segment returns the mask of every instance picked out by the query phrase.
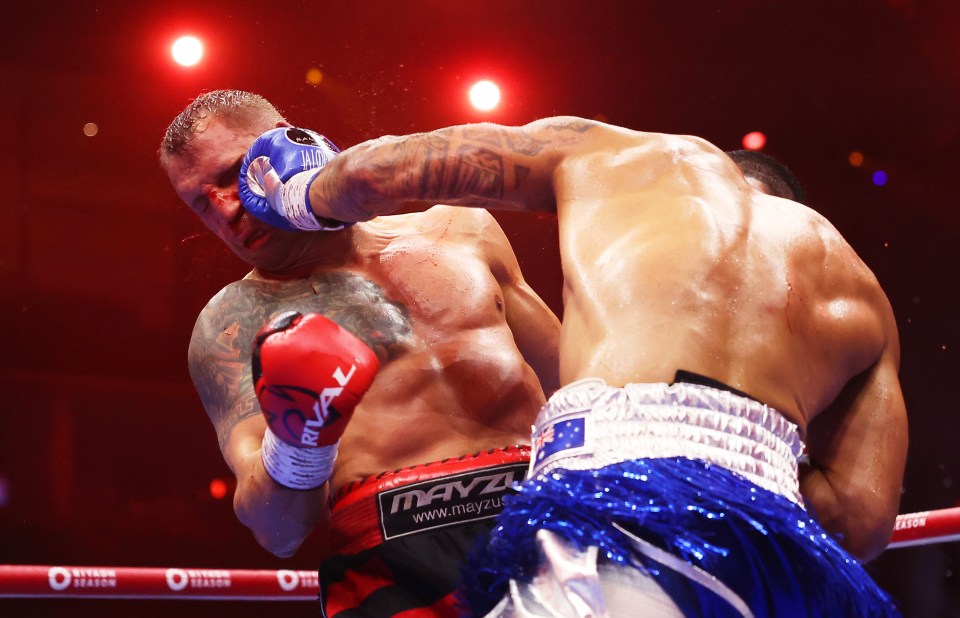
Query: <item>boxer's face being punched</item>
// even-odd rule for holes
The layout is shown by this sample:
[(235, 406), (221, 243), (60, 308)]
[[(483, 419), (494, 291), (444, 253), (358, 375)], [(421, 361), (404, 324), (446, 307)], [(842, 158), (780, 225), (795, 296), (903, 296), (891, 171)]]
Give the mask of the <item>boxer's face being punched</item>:
[(254, 266), (270, 269), (277, 267), (275, 262), (289, 252), (289, 242), (300, 235), (272, 227), (250, 215), (242, 205), (237, 189), (239, 169), (247, 149), (262, 132), (272, 129), (273, 125), (260, 127), (228, 127), (213, 118), (202, 123), (187, 153), (169, 160), (168, 174), (173, 187), (182, 200), (198, 215), (205, 225), (239, 257)]

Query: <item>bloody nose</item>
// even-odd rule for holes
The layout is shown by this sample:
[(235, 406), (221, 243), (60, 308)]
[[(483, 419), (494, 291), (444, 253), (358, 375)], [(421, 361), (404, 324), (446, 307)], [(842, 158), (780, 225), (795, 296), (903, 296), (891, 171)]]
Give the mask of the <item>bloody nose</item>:
[(220, 189), (213, 188), (206, 191), (205, 194), (210, 203), (214, 205), (222, 205), (224, 201), (229, 197), (228, 193)]

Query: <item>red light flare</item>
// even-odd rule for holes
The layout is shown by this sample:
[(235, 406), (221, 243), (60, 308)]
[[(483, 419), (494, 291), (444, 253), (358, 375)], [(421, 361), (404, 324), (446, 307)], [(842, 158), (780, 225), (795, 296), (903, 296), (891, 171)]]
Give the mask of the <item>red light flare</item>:
[(472, 106), (479, 111), (491, 111), (499, 105), (501, 95), (499, 86), (491, 80), (481, 80), (474, 83), (469, 90), (468, 96)]
[(204, 49), (204, 45), (200, 39), (191, 35), (186, 35), (178, 37), (171, 47), (171, 56), (176, 63), (182, 66), (189, 67), (197, 65), (203, 57)]
[(209, 490), (210, 494), (214, 499), (219, 500), (223, 499), (226, 496), (228, 487), (226, 482), (222, 479), (216, 478), (211, 481), (209, 485)]
[(760, 150), (765, 146), (767, 139), (764, 133), (757, 131), (752, 131), (743, 136), (742, 141), (743, 147), (748, 150)]

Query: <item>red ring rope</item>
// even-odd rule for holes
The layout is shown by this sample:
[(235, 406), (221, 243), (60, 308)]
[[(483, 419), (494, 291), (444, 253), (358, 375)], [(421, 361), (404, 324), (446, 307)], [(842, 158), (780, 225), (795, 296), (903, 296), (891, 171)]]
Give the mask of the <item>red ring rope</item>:
[(887, 549), (938, 543), (943, 543), (960, 540), (960, 507), (898, 515), (893, 534)]
[[(225, 600), (314, 601), (319, 595), (317, 571), (163, 568), (19, 565), (0, 565), (0, 598), (24, 597), (138, 599)], [(960, 507), (906, 514), (898, 516), (888, 549), (960, 540)]]
[(0, 565), (0, 597), (111, 598), (206, 600), (251, 600), (290, 601), (317, 600), (319, 591), (317, 571), (165, 568), (13, 565)]

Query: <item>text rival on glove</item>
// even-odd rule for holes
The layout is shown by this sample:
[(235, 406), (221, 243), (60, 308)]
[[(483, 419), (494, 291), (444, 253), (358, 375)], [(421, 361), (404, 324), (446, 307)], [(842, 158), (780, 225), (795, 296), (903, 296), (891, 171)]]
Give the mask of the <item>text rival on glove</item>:
[(325, 387), (321, 392), (313, 408), (316, 418), (306, 420), (301, 439), (301, 444), (316, 447), (320, 429), (324, 428), (328, 423), (340, 416), (330, 411), (334, 399), (340, 395), (356, 371), (356, 366), (352, 364), (349, 372), (345, 375), (340, 367), (336, 367), (332, 377), (341, 386), (337, 387)]

